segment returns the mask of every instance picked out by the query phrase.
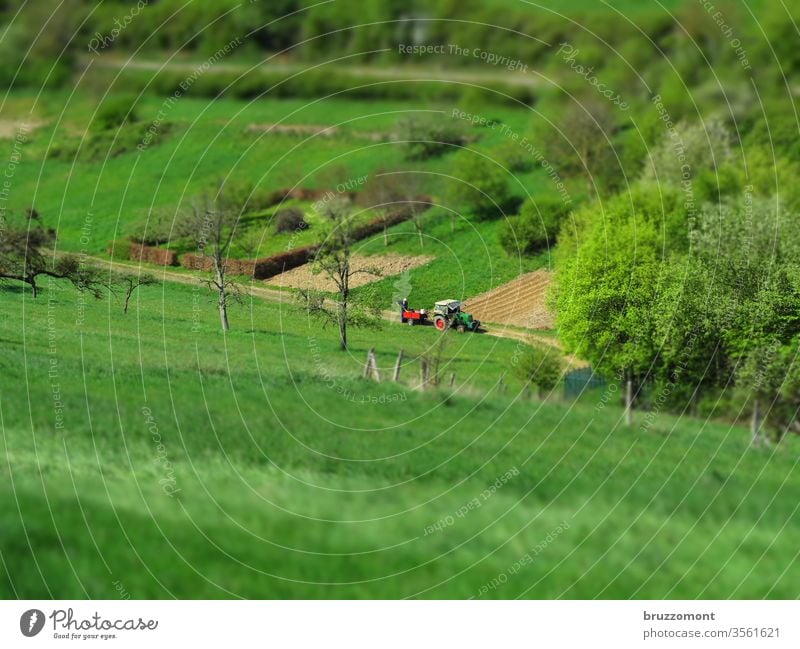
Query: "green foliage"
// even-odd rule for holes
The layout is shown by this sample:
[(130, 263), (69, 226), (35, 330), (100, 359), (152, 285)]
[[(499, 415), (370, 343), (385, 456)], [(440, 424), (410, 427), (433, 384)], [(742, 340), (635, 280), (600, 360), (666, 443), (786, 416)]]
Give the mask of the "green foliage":
[(465, 145), (470, 141), (464, 123), (456, 120), (438, 115), (416, 115), (402, 118), (397, 125), (396, 138), (406, 146), (406, 159), (411, 160), (424, 160), (442, 155)]
[(660, 142), (652, 152), (651, 159), (646, 166), (644, 177), (662, 184), (677, 186), (685, 186), (700, 174), (714, 172), (732, 159), (731, 136), (724, 124), (719, 120), (713, 119), (703, 123), (677, 124), (673, 131), (668, 130), (663, 133)]
[(126, 124), (131, 124), (138, 121), (138, 117), (137, 110), (135, 106), (135, 97), (127, 95), (118, 95), (114, 94), (105, 99), (98, 108), (92, 123), (92, 129), (100, 131), (116, 129)]
[(133, 219), (129, 225), (132, 240), (148, 246), (159, 246), (181, 235), (176, 230), (176, 220), (177, 216), (174, 210), (160, 208), (151, 210), (137, 218)]
[(657, 350), (656, 323), (653, 305), (663, 279), (661, 261), (661, 241), (656, 222), (630, 216), (623, 201), (619, 200), (609, 206), (606, 221), (594, 221), (581, 234), (578, 249), (562, 255), (557, 265), (555, 302), (560, 336), (567, 349), (590, 361), (598, 372), (609, 376), (623, 372), (641, 378), (647, 374)]
[(219, 181), (217, 185), (218, 196), (217, 200), (222, 207), (240, 215), (245, 215), (263, 211), (274, 203), (274, 197), (273, 192), (249, 179), (238, 177), (228, 177)]
[(514, 366), (514, 372), (521, 380), (535, 386), (541, 391), (552, 391), (558, 386), (563, 374), (563, 362), (560, 351), (552, 346), (533, 345), (526, 348), (519, 358)]
[(557, 272), (556, 303), (561, 336), (568, 349), (592, 361), (596, 368), (607, 375), (627, 374), (640, 382), (647, 380), (657, 384), (662, 407), (684, 407), (696, 395), (718, 394), (735, 380), (736, 368), (751, 355), (764, 356), (763, 350), (774, 345), (787, 345), (800, 331), (800, 236), (792, 225), (797, 217), (775, 209), (773, 202), (746, 197), (701, 209), (689, 233), (690, 249), (679, 245), (669, 237), (640, 193), (630, 216), (621, 197), (610, 202), (603, 222), (582, 211), (575, 217), (580, 229), (571, 246), (562, 246)]
[(741, 364), (736, 375), (738, 406), (750, 410), (758, 403), (758, 407), (767, 429), (777, 441), (783, 438), (787, 433), (800, 434), (800, 422), (797, 415), (800, 404), (800, 370), (796, 361), (797, 350), (800, 343), (800, 336), (796, 336), (787, 344), (782, 344), (776, 340), (751, 350)]
[(496, 162), (479, 154), (465, 150), (454, 159), (452, 173), (453, 179), (449, 181), (447, 192), (449, 207), (481, 219), (493, 218), (499, 216), (507, 209), (511, 194), (509, 188), (507, 171)]
[(305, 219), (305, 214), (301, 209), (294, 207), (290, 207), (276, 211), (274, 217), (275, 227), (275, 231), (279, 233), (286, 233), (304, 230), (309, 226)]
[(114, 259), (118, 261), (126, 261), (130, 259), (130, 254), (132, 243), (131, 238), (124, 238), (118, 239), (110, 243), (108, 247), (108, 252), (112, 257)]
[(544, 249), (554, 246), (558, 232), (564, 219), (570, 213), (570, 207), (558, 198), (546, 196), (538, 199), (530, 198), (522, 206), (519, 216), (510, 218), (505, 221), (499, 235), (501, 244), (506, 252), (511, 256), (524, 255), (532, 255)]

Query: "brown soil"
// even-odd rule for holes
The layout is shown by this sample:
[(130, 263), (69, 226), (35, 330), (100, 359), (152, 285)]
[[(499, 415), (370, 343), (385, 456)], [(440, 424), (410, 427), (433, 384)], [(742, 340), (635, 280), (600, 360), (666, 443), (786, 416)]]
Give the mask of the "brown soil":
[(35, 121), (25, 121), (0, 119), (0, 139), (15, 139), (20, 132), (25, 138), (34, 130), (42, 126), (45, 122)]
[(540, 270), (523, 275), (495, 289), (465, 301), (464, 309), (481, 321), (510, 325), (532, 329), (551, 329), (554, 325), (554, 318), (546, 306), (546, 295), (551, 279), (551, 272)]
[[(252, 123), (246, 127), (246, 132), (261, 133), (274, 133), (294, 135), (299, 135), (331, 137), (338, 135), (340, 130), (337, 126), (294, 124)], [(348, 133), (348, 135), (374, 141), (383, 141), (389, 139), (390, 133), (378, 132), (360, 131), (356, 130)]]
[[(426, 256), (405, 256), (397, 254), (387, 254), (371, 256), (354, 256), (352, 262), (352, 268), (357, 271), (361, 271), (351, 277), (350, 286), (355, 287), (375, 281), (388, 276), (398, 275), (408, 270), (428, 263), (434, 257)], [(324, 273), (313, 274), (309, 263), (292, 270), (284, 272), (269, 279), (269, 284), (282, 287), (331, 291), (335, 291), (336, 287), (333, 281)]]
[(336, 126), (293, 124), (253, 123), (252, 123), (248, 125), (246, 130), (252, 132), (270, 132), (295, 135), (317, 135), (332, 136), (336, 134), (337, 130)]

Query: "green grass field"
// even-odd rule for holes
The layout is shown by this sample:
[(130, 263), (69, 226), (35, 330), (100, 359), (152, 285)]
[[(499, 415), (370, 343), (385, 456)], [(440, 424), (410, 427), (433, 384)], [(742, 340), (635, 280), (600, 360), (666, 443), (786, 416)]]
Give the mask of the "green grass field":
[[(155, 210), (172, 215), (227, 175), (241, 181), (253, 182), (264, 192), (291, 186), (328, 188), (333, 184), (361, 177), (369, 179), (378, 167), (406, 169), (401, 147), (390, 141), (381, 142), (358, 138), (359, 131), (389, 134), (402, 116), (422, 109), (409, 102), (371, 102), (365, 111), (364, 103), (351, 100), (304, 101), (285, 99), (248, 102), (230, 99), (210, 100), (188, 96), (169, 106), (163, 125), (143, 152), (136, 149), (164, 105), (161, 97), (143, 96), (137, 104), (138, 123), (97, 134), (86, 132), (100, 99), (52, 91), (41, 97), (15, 95), (0, 108), (0, 119), (44, 123), (30, 132), (21, 149), (22, 164), (16, 166), (7, 206), (20, 212), (33, 204), (41, 214), (44, 225), (57, 229), (60, 250), (102, 254), (110, 241), (129, 235)], [(251, 132), (249, 124), (341, 125), (341, 130), (331, 137), (277, 133)], [(508, 179), (520, 197), (546, 187), (546, 180), (539, 169)], [(524, 132), (531, 116), (527, 111), (504, 108), (492, 110), (491, 117), (505, 121), (517, 132)], [(496, 132), (475, 129), (482, 136), (475, 145), (484, 150), (503, 144), (503, 136)], [(447, 171), (453, 156), (447, 155), (414, 167), (436, 172)], [(269, 241), (270, 233), (262, 249), (282, 248), (285, 241)], [(449, 113), (452, 104), (424, 108)]]
[[(77, 302), (72, 291), (54, 282), (37, 300), (7, 289), (0, 304), (3, 384), (0, 423), (4, 431), (0, 549), (3, 559), (2, 596), (116, 598), (120, 583), (132, 597), (766, 597), (796, 597), (798, 572), (793, 528), (797, 521), (796, 442), (758, 451), (749, 450), (747, 431), (723, 424), (658, 416), (645, 430), (621, 427), (619, 409), (595, 392), (574, 403), (529, 400), (512, 381), (505, 396), (492, 388), (503, 368), (511, 364), (517, 344), (486, 336), (454, 336), (444, 352), (445, 361), (459, 372), (458, 389), (420, 393), (407, 384), (373, 383), (358, 379), (367, 347), (377, 345), (381, 369), (388, 369), (401, 346), (413, 357), (435, 341), (435, 332), (387, 324), (382, 332), (353, 331), (351, 353), (337, 352), (334, 332), (309, 323), (286, 305), (256, 302), (232, 312), (233, 332), (223, 338), (207, 293), (174, 284), (143, 289), (127, 317), (116, 300)], [(400, 377), (413, 385), (418, 368), (412, 359)]]
[[(754, 447), (745, 423), (730, 424), (732, 408), (704, 406), (728, 420), (637, 410), (634, 425), (625, 425), (619, 385), (611, 383), (569, 399), (563, 384), (549, 394), (532, 394), (514, 372), (527, 346), (511, 337), (449, 332), (385, 321), (378, 329), (349, 329), (349, 351), (340, 351), (336, 328), (325, 328), (291, 301), (273, 302), (253, 297), (230, 309), (231, 332), (221, 333), (213, 295), (201, 284), (164, 283), (139, 289), (124, 316), (119, 294), (93, 300), (60, 281), (43, 281), (38, 299), (14, 281), (0, 283), (0, 597), (7, 598), (431, 598), (798, 598), (799, 436)], [(108, 50), (89, 56), (81, 39), (96, 28), (108, 31), (119, 7), (106, 2), (69, 47), (62, 85), (36, 75), (52, 68), (63, 38), (31, 48), (22, 81), (0, 99), (0, 143), (5, 151), (0, 213), (37, 208), (42, 226), (57, 233), (57, 250), (106, 260), (108, 244), (138, 234), (148, 218), (170, 220), (226, 177), (265, 194), (290, 187), (327, 189), (388, 170), (422, 172), (418, 192), (436, 203), (423, 215), (424, 243), (410, 221), (356, 243), (358, 255), (429, 255), (430, 262), (371, 284), (384, 310), (405, 296), (416, 309), (447, 297), (467, 300), (533, 270), (553, 267), (550, 250), (520, 259), (499, 244), (505, 217), (483, 220), (448, 191), (461, 174), (456, 150), (423, 160), (407, 160), (398, 120), (422, 113), (443, 120), (461, 111), (504, 127), (467, 127), (469, 147), (513, 169), (507, 176), (513, 206), (530, 197), (561, 197), (559, 179), (575, 208), (587, 200), (588, 153), (559, 147), (546, 136), (557, 126), (565, 140), (582, 133), (573, 106), (600, 102), (599, 82), (630, 102), (631, 113), (614, 113), (608, 130), (617, 154), (597, 190), (597, 218), (610, 197), (638, 178), (666, 123), (651, 99), (662, 94), (673, 122), (683, 127), (730, 109), (736, 134), (751, 138), (798, 65), (785, 48), (796, 30), (777, 31), (767, 2), (717, 3), (736, 30), (729, 37), (709, 9), (696, 2), (497, 0), (493, 3), (320, 4), (296, 25), (269, 26), (204, 71), (176, 102), (168, 97), (229, 38), (283, 7), (246, 3), (187, 43), (185, 37), (225, 7), (199, 4), (158, 26), (142, 15)], [(325, 224), (307, 201), (290, 200), (279, 207), (301, 206), (312, 227), (300, 233), (274, 233), (275, 205), (246, 214), (242, 229), (265, 239), (235, 241), (232, 257), (264, 256), (317, 242)], [(404, 42), (463, 44), (531, 67), (522, 73), (469, 55), (401, 56), (397, 46)], [(118, 98), (135, 104), (136, 119), (118, 129), (100, 129), (95, 118), (102, 103)], [(5, 30), (5, 57), (40, 33), (35, 20)], [(562, 40), (597, 77), (593, 82), (558, 54)], [(773, 133), (781, 147), (796, 121), (790, 106)], [(196, 242), (170, 234), (164, 245), (180, 253), (197, 250)], [(364, 362), (374, 348), (382, 381), (363, 379)], [(737, 62), (733, 34), (753, 60), (754, 77)], [(423, 362), (437, 367), (435, 386), (419, 386)], [(32, 126), (24, 140), (13, 136), (20, 123)], [(158, 2), (149, 14), (170, 10), (174, 2)], [(400, 381), (389, 380), (401, 350)], [(558, 329), (537, 332), (558, 344)], [(311, 134), (315, 127), (335, 127), (335, 134)], [(294, 38), (304, 42), (272, 56)], [(247, 66), (267, 63), (236, 81)]]

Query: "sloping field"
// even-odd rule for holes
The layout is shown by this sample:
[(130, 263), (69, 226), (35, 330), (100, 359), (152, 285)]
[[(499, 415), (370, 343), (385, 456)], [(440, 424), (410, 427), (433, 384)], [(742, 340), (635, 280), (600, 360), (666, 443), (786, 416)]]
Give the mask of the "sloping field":
[[(402, 274), (406, 271), (430, 262), (433, 258), (425, 255), (410, 256), (394, 254), (368, 256), (358, 255), (353, 257), (352, 266), (356, 271), (363, 271), (354, 275), (350, 281), (351, 288), (372, 282), (384, 277)], [(324, 273), (313, 274), (311, 264), (306, 264), (297, 268), (285, 272), (268, 279), (269, 284), (286, 288), (310, 289), (328, 291), (335, 291), (336, 287), (333, 281)]]
[(554, 325), (553, 314), (546, 308), (546, 295), (551, 279), (551, 273), (542, 269), (522, 275), (518, 278), (465, 302), (465, 309), (480, 321), (517, 326), (533, 329), (551, 329)]

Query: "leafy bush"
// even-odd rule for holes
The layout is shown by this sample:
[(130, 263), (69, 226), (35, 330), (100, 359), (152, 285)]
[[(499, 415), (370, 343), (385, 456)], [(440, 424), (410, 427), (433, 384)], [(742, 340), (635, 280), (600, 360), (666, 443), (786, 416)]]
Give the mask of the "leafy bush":
[(309, 226), (305, 220), (303, 211), (298, 208), (291, 207), (283, 209), (277, 211), (274, 217), (275, 223), (275, 231), (278, 233), (289, 233), (294, 232), (308, 228)]
[(645, 167), (644, 178), (652, 180), (657, 180), (659, 184), (668, 183), (677, 186), (694, 179), (703, 171), (715, 171), (733, 158), (731, 146), (731, 134), (723, 122), (715, 118), (702, 122), (675, 125), (676, 138), (670, 131), (664, 133), (658, 145), (653, 149), (651, 163)]
[(563, 364), (559, 350), (553, 347), (537, 346), (528, 347), (523, 354), (511, 360), (515, 374), (522, 380), (528, 382), (542, 391), (551, 391), (557, 386), (563, 375)]
[(139, 218), (133, 225), (131, 229), (131, 238), (133, 242), (142, 244), (146, 246), (158, 246), (169, 242), (175, 235), (172, 231), (174, 223), (174, 213), (164, 209), (159, 209), (151, 212)]
[(457, 157), (453, 169), (454, 179), (449, 183), (448, 194), (451, 208), (475, 215), (481, 219), (496, 217), (506, 209), (511, 199), (507, 178), (507, 171), (490, 159), (470, 152), (463, 152)]
[(223, 208), (242, 215), (263, 211), (273, 204), (273, 192), (259, 187), (252, 181), (236, 178), (229, 178), (218, 183), (218, 201)]
[(127, 123), (134, 123), (138, 121), (138, 117), (135, 107), (135, 98), (127, 95), (117, 95), (109, 98), (102, 103), (99, 107), (92, 123), (92, 129), (101, 131), (119, 127)]
[(563, 218), (569, 213), (570, 207), (561, 200), (553, 197), (546, 197), (538, 199), (530, 199), (524, 203), (520, 215), (506, 220), (500, 232), (500, 243), (509, 255), (532, 255), (547, 247), (551, 247), (554, 243)]
[(132, 245), (132, 242), (130, 238), (122, 238), (114, 241), (109, 244), (107, 251), (109, 255), (113, 255), (114, 259), (125, 261), (129, 259)]
[(465, 146), (470, 140), (465, 125), (452, 119), (443, 119), (439, 116), (414, 116), (401, 119), (397, 126), (397, 139), (406, 143), (406, 158), (410, 160), (422, 160), (440, 156), (456, 147)]
[(507, 142), (491, 150), (490, 154), (493, 158), (506, 167), (509, 171), (517, 173), (526, 173), (532, 171), (536, 164), (536, 160), (533, 156), (517, 143), (511, 142)]
[(159, 127), (155, 136), (148, 132), (149, 127), (142, 124), (132, 125), (126, 125), (116, 130), (107, 130), (91, 133), (84, 137), (68, 136), (53, 142), (47, 150), (47, 159), (70, 161), (76, 160), (82, 162), (96, 162), (106, 160), (135, 150), (140, 147), (148, 148), (159, 145), (168, 139), (176, 131), (177, 125), (172, 122), (164, 122)]

